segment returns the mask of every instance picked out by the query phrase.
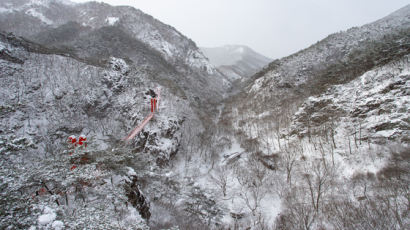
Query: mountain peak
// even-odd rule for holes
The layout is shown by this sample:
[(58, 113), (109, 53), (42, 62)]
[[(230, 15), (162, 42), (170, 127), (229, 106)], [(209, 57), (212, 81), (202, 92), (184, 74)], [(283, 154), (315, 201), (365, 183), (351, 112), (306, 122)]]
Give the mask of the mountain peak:
[(253, 50), (249, 47), (244, 45), (223, 45), (225, 46), (207, 48), (209, 47), (202, 47), (201, 49), (204, 53), (210, 60), (211, 63), (216, 66), (232, 65), (244, 59), (248, 56), (251, 56), (260, 60), (263, 62), (270, 62), (271, 59), (260, 54)]
[(201, 49), (203, 53), (207, 56), (212, 64), (219, 68), (219, 70), (229, 77), (232, 80), (236, 80), (240, 78), (249, 77), (255, 73), (266, 65), (273, 60), (256, 52), (249, 47), (244, 45), (224, 45), (224, 46), (209, 48), (202, 47)]

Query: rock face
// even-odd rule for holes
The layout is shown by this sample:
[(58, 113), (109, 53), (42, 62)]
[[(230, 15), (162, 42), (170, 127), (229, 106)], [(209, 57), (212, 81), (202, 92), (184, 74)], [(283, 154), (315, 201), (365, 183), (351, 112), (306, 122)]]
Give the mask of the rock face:
[(136, 176), (132, 176), (132, 178), (131, 182), (127, 184), (125, 189), (126, 189), (128, 200), (135, 208), (137, 208), (141, 216), (145, 219), (149, 220), (150, 216), (151, 216), (150, 209), (149, 201), (147, 199), (143, 194), (140, 189), (137, 182), (138, 182), (138, 178)]
[(230, 81), (234, 81), (239, 79), (244, 80), (248, 79), (254, 74), (259, 71), (272, 60), (254, 51), (250, 48), (246, 46), (234, 45), (227, 45), (222, 47), (208, 48), (202, 47), (201, 49), (205, 55), (209, 58), (210, 62), (219, 69), (222, 73), (228, 77)]

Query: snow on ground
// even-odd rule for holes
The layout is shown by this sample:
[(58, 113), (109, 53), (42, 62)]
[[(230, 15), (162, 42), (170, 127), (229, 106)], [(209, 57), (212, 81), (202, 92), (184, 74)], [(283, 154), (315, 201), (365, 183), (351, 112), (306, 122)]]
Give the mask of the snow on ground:
[(38, 223), (41, 225), (47, 225), (51, 223), (55, 220), (56, 216), (56, 214), (54, 210), (48, 207), (45, 207), (43, 213), (45, 214), (43, 214), (38, 217)]
[(117, 17), (109, 17), (106, 19), (106, 23), (107, 23), (112, 26), (116, 24), (119, 20), (119, 18)]
[(251, 91), (250, 89), (251, 94), (252, 92), (256, 92), (259, 91), (262, 86), (262, 84), (264, 80), (264, 78), (262, 77), (258, 79), (257, 79), (252, 86)]
[(28, 10), (27, 9), (26, 14), (30, 15), (39, 19), (46, 24), (50, 25), (53, 24), (53, 21), (52, 21), (46, 17), (41, 13), (37, 11), (33, 8)]
[[(308, 110), (313, 109), (314, 113), (309, 116), (312, 117), (321, 116), (325, 113), (330, 113), (333, 111), (344, 111), (339, 120), (335, 121), (335, 140), (337, 148), (333, 149), (330, 144), (325, 149), (326, 153), (334, 152), (334, 157), (335, 161), (339, 166), (343, 176), (347, 178), (351, 177), (356, 172), (366, 172), (377, 173), (387, 162), (390, 156), (387, 154), (391, 146), (384, 144), (387, 140), (397, 138), (407, 134), (403, 127), (406, 127), (405, 121), (409, 118), (407, 111), (410, 104), (410, 96), (403, 92), (406, 87), (408, 89), (410, 68), (407, 56), (396, 62), (367, 72), (356, 79), (344, 85), (335, 86), (319, 97), (309, 97), (306, 103), (294, 115), (300, 118), (302, 113), (306, 114)], [(319, 150), (314, 147), (307, 140), (303, 140), (303, 144), (308, 151), (304, 152), (305, 157), (320, 158), (321, 154)], [(322, 109), (317, 109), (313, 105), (322, 102), (330, 102)], [(302, 122), (299, 127), (307, 125)]]
[(5, 48), (6, 50), (6, 45), (4, 43), (0, 42), (0, 51), (4, 50)]
[(58, 2), (66, 5), (73, 5), (78, 4), (69, 0), (32, 0), (27, 4), (32, 5), (45, 6), (47, 7), (50, 3), (54, 2)]
[(266, 195), (262, 201), (261, 206), (262, 211), (264, 214), (264, 218), (266, 222), (267, 222), (269, 226), (273, 226), (277, 217), (281, 213), (282, 209), (282, 201), (276, 194), (270, 193)]
[(242, 47), (238, 47), (235, 51), (235, 52), (243, 54), (241, 53), (244, 53), (244, 48)]
[[(247, 168), (248, 153), (241, 147), (239, 142), (234, 138), (231, 139), (232, 144), (219, 153), (219, 159), (213, 168), (206, 164), (201, 164), (199, 159), (191, 161), (197, 163), (189, 165), (192, 171), (191, 175), (196, 175), (193, 179), (194, 185), (204, 190), (214, 198), (216, 202), (223, 210), (222, 217), (219, 221), (225, 226), (234, 226), (236, 222), (241, 226), (248, 226), (252, 222), (254, 218), (246, 201), (246, 196), (252, 200), (252, 191), (240, 184), (236, 170), (241, 170), (246, 174), (243, 170)], [(264, 194), (259, 207), (260, 213), (266, 223), (273, 225), (275, 219), (281, 210), (281, 201), (277, 195), (268, 191), (269, 184), (262, 184), (260, 188), (263, 194)], [(224, 196), (222, 186), (221, 180), (226, 180), (226, 192)], [(183, 175), (185, 165), (180, 165), (179, 170), (180, 174)], [(235, 214), (241, 216), (238, 220), (234, 218)], [(167, 176), (173, 175), (171, 172)]]
[(130, 177), (132, 176), (136, 176), (137, 175), (134, 169), (130, 167), (126, 167), (127, 171), (127, 175)]
[[(232, 143), (230, 147), (230, 148), (225, 149), (222, 153), (221, 156), (225, 157), (226, 156), (230, 156), (237, 153), (241, 153), (245, 151), (240, 145), (240, 143), (234, 138), (232, 141)], [(223, 159), (222, 160), (223, 162)]]
[(0, 13), (8, 13), (12, 12), (12, 10), (0, 7)]
[(52, 228), (55, 230), (60, 230), (64, 229), (64, 223), (60, 221), (54, 221), (52, 225)]
[(127, 216), (126, 216), (124, 221), (127, 225), (131, 226), (135, 226), (136, 222), (137, 224), (138, 225), (143, 225), (145, 224), (141, 216), (135, 208), (129, 206)]

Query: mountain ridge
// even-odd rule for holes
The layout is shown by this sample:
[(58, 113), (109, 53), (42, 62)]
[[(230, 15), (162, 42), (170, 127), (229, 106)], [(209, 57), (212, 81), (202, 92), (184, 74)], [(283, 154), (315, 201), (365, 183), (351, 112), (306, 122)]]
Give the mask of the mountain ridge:
[[(129, 6), (120, 6), (114, 7), (104, 3), (91, 2), (79, 3), (65, 4), (58, 1), (40, 1), (41, 4), (27, 0), (15, 1), (3, 1), (0, 7), (9, 11), (2, 12), (8, 16), (1, 19), (4, 22), (0, 29), (30, 38), (35, 34), (37, 34), (46, 29), (60, 26), (68, 22), (73, 19), (83, 26), (89, 26), (95, 29), (100, 27), (109, 25), (120, 24), (126, 28), (128, 32), (149, 46), (161, 53), (165, 59), (175, 65), (180, 65), (177, 63), (183, 63), (200, 72), (204, 71), (208, 74), (218, 74), (206, 60), (193, 41), (187, 38), (171, 26), (164, 24), (151, 16), (144, 13), (142, 11)], [(14, 25), (12, 21), (14, 17), (18, 17), (20, 21), (18, 26)], [(32, 19), (37, 19), (39, 25), (34, 26), (28, 21)], [(106, 20), (115, 18), (115, 22)], [(46, 22), (42, 21), (46, 17)], [(26, 25), (21, 24), (25, 21)]]

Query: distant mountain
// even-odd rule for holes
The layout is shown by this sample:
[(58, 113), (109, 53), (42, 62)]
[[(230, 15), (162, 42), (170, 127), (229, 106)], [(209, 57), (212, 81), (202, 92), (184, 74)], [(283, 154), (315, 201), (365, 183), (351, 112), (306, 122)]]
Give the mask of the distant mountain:
[(246, 46), (240, 45), (226, 45), (226, 46), (210, 48), (201, 47), (202, 52), (208, 57), (211, 63), (232, 80), (238, 80), (236, 79), (246, 78), (251, 76), (260, 70), (272, 60), (256, 52), (250, 48)]

